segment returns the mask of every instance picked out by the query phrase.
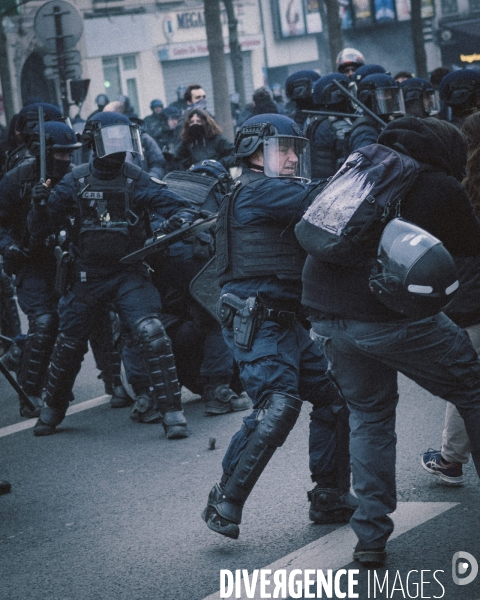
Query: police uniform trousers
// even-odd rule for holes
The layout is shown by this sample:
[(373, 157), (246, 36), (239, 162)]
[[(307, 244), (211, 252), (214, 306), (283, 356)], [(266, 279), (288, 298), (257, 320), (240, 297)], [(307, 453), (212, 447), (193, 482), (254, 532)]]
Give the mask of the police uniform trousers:
[[(239, 348), (234, 345), (232, 330), (223, 328), (224, 339), (239, 367), (240, 379), (246, 392), (251, 398), (253, 405), (253, 412), (243, 419), (243, 427), (233, 436), (222, 463), (224, 475), (231, 476), (248, 441), (249, 436), (258, 424), (257, 415), (264, 399), (273, 391), (291, 395), (313, 403), (310, 426), (310, 467), (313, 479), (325, 487), (338, 487), (337, 474), (338, 468), (333, 459), (336, 452), (336, 442), (335, 419), (330, 405), (325, 406), (322, 397), (331, 397), (331, 379), (325, 374), (328, 364), (318, 346), (311, 338), (307, 329), (297, 322), (285, 328), (272, 321), (264, 321), (256, 333), (252, 348), (248, 351)], [(346, 466), (347, 492), (349, 488), (348, 457)], [(337, 462), (339, 460), (337, 447)]]

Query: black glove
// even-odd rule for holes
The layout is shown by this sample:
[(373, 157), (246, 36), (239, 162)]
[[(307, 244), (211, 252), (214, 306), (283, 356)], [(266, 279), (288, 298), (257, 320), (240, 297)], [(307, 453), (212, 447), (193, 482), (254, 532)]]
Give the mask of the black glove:
[(12, 245), (5, 249), (3, 253), (4, 259), (3, 267), (5, 273), (9, 276), (16, 274), (19, 270), (23, 263), (27, 257), (27, 254), (19, 248), (16, 244), (12, 244)]
[(51, 188), (42, 183), (37, 183), (32, 189), (31, 198), (34, 203), (41, 206), (45, 206), (51, 192)]
[(158, 229), (155, 233), (160, 234), (168, 234), (181, 228), (186, 221), (184, 218), (177, 215), (174, 215), (167, 220), (161, 223)]

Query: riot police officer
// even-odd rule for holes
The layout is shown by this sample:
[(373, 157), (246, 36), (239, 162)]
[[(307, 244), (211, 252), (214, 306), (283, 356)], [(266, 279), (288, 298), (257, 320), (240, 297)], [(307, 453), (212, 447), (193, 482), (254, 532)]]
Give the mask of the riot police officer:
[(313, 84), (321, 77), (316, 71), (310, 70), (301, 70), (290, 75), (285, 82), (285, 91), (286, 95), (289, 100), (286, 107), (287, 114), (299, 125), (302, 127), (307, 117), (303, 110), (314, 110), (315, 108), (313, 104), (312, 95)]
[(18, 133), (19, 143), (17, 147), (8, 152), (5, 163), (4, 171), (7, 172), (12, 169), (25, 159), (31, 157), (28, 148), (31, 134), (38, 123), (38, 108), (43, 107), (44, 121), (63, 121), (63, 115), (56, 106), (48, 103), (39, 102), (30, 104), (22, 108), (18, 115), (15, 126)]
[[(363, 104), (377, 115), (387, 124), (390, 120), (404, 116), (405, 108), (401, 89), (396, 81), (388, 73), (375, 73), (365, 77), (357, 85), (357, 97)], [(367, 113), (356, 120), (346, 138), (345, 143), (346, 156), (357, 149), (376, 142), (383, 128), (381, 124)]]
[(440, 97), (451, 110), (451, 122), (455, 125), (460, 128), (467, 117), (480, 109), (480, 72), (476, 69), (460, 69), (447, 74), (441, 81), (439, 91)]
[(312, 178), (327, 178), (333, 175), (343, 162), (344, 154), (344, 142), (345, 134), (352, 128), (352, 121), (348, 118), (337, 116), (333, 113), (337, 112), (349, 114), (354, 112), (350, 101), (336, 86), (332, 81), (337, 81), (347, 89), (350, 83), (347, 76), (339, 73), (333, 73), (320, 78), (313, 85), (312, 96), (316, 111), (331, 112), (331, 116), (327, 115), (313, 115), (308, 117), (304, 127), (304, 134), (310, 140)]
[[(301, 277), (305, 254), (296, 240), (293, 228), (307, 207), (309, 192), (315, 193), (316, 184), (309, 184), (308, 140), (304, 138), (298, 125), (290, 118), (274, 113), (249, 118), (236, 135), (235, 155), (243, 160), (245, 169), (229, 196), (222, 203), (216, 229), (217, 273), (222, 289), (219, 305), (219, 315), (223, 323), (224, 338), (238, 365), (242, 383), (253, 403), (253, 412), (243, 419), (243, 426), (233, 437), (223, 460), (223, 476), (211, 491), (202, 517), (211, 530), (234, 539), (238, 537), (244, 503), (276, 449), (282, 446), (296, 421), (304, 401), (309, 401), (324, 417), (311, 421), (310, 455), (319, 461), (311, 469), (317, 485), (310, 497), (312, 503), (310, 515), (315, 522), (322, 523), (348, 520), (355, 508), (349, 495), (348, 450), (340, 452), (335, 443), (336, 414), (342, 411), (342, 403), (335, 386), (327, 374), (327, 362), (311, 338), (304, 324), (301, 306)], [(337, 475), (342, 464), (346, 473), (343, 482)]]
[[(67, 218), (73, 223), (70, 252), (74, 259), (73, 284), (59, 301), (59, 334), (55, 343), (48, 375), (45, 402), (34, 430), (36, 436), (52, 435), (65, 416), (75, 379), (86, 351), (88, 335), (95, 326), (98, 310), (113, 302), (121, 321), (137, 342), (145, 362), (145, 376), (143, 381), (136, 381), (134, 390), (137, 397), (134, 412), (141, 416), (150, 411), (161, 412), (167, 439), (188, 437), (187, 424), (182, 411), (180, 390), (170, 341), (159, 317), (161, 309), (159, 296), (142, 264), (126, 266), (119, 262), (123, 256), (142, 247), (147, 237), (148, 212), (152, 210), (165, 218), (161, 231), (168, 232), (195, 218), (187, 202), (172, 192), (160, 181), (150, 177), (138, 167), (125, 162), (126, 152), (142, 153), (138, 128), (123, 114), (100, 112), (87, 122), (83, 134), (83, 142), (92, 146), (94, 153), (90, 162), (74, 168), (50, 194), (50, 188), (43, 186), (34, 193), (34, 205), (29, 215), (29, 228), (34, 239), (42, 239), (47, 234), (60, 228)], [(46, 207), (40, 204), (46, 197), (49, 201)]]
[(413, 77), (404, 80), (399, 83), (402, 90), (405, 104), (406, 116), (411, 116), (421, 118), (426, 118), (438, 114), (440, 110), (439, 99), (437, 94), (431, 83), (427, 80), (422, 78)]
[[(5, 271), (10, 275), (15, 274), (18, 302), (21, 309), (28, 317), (29, 329), (18, 368), (17, 379), (36, 408), (29, 407), (20, 397), (20, 416), (30, 418), (39, 415), (43, 385), (57, 331), (58, 320), (57, 311), (58, 297), (54, 291), (55, 271), (55, 262), (52, 245), (41, 244), (34, 246), (27, 230), (27, 215), (30, 208), (32, 190), (40, 179), (39, 152), (39, 131), (38, 126), (30, 135), (30, 151), (32, 155), (6, 174), (0, 183), (0, 249), (3, 253)], [(64, 123), (52, 121), (45, 123), (46, 163), (46, 173), (52, 187), (56, 185), (69, 170), (72, 151), (80, 145), (73, 130)]]

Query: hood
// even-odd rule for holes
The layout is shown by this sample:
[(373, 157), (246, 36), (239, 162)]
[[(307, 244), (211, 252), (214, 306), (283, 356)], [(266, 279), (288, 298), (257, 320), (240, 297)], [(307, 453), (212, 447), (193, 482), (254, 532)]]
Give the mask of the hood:
[(464, 176), (467, 157), (467, 141), (463, 133), (453, 125), (445, 121), (433, 118), (422, 119), (413, 117), (405, 117), (393, 121), (387, 125), (378, 138), (378, 143), (407, 154), (419, 161), (437, 168), (461, 181)]

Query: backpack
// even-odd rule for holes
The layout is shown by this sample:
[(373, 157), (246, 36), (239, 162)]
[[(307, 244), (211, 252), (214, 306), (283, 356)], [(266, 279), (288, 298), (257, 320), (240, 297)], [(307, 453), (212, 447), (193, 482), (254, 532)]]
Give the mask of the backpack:
[(408, 155), (379, 144), (371, 144), (352, 153), (338, 172), (329, 180), (327, 184), (316, 196), (304, 215), (295, 228), (297, 238), (302, 247), (311, 255), (319, 260), (343, 266), (359, 266), (367, 263), (376, 256), (378, 244), (385, 225), (393, 218), (399, 214), (400, 203), (421, 172), (426, 167)]

